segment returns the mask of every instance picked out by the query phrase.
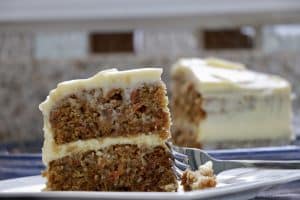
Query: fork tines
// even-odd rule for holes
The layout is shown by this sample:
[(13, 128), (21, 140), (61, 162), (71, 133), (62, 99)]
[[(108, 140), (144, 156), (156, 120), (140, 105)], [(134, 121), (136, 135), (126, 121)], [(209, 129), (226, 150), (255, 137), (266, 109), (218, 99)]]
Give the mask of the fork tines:
[(168, 144), (167, 142), (168, 147), (170, 148), (173, 159), (174, 167), (173, 167), (176, 174), (178, 178), (180, 178), (185, 170), (190, 168), (189, 165), (189, 163), (188, 156), (182, 153), (179, 153), (172, 144)]

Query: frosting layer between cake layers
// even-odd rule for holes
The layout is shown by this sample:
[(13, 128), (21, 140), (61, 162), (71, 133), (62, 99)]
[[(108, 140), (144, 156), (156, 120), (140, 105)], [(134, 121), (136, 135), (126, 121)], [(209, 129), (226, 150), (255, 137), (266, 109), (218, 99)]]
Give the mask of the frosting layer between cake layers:
[[(206, 144), (225, 141), (248, 141), (276, 139), (289, 141), (292, 137), (291, 122), (292, 115), (291, 106), (291, 86), (287, 81), (277, 76), (269, 75), (248, 70), (240, 64), (230, 63), (222, 63), (221, 61), (212, 59), (204, 60), (193, 58), (191, 59), (182, 59), (175, 63), (172, 69), (172, 76), (180, 77), (187, 84), (192, 84), (195, 89), (202, 97), (202, 108), (205, 112), (205, 118), (198, 123), (191, 123), (185, 118), (178, 117), (173, 119), (175, 126), (181, 126), (185, 129), (191, 129), (198, 133), (198, 139), (202, 144)], [(172, 92), (177, 92), (175, 87)]]
[(97, 150), (101, 148), (105, 148), (111, 145), (122, 144), (134, 144), (140, 146), (147, 146), (152, 147), (157, 146), (161, 146), (165, 147), (164, 139), (158, 136), (160, 135), (142, 133), (132, 136), (124, 137), (126, 136), (95, 138), (75, 141), (64, 144), (56, 144), (53, 135), (53, 131), (51, 128), (51, 124), (49, 120), (50, 112), (57, 102), (67, 96), (80, 91), (96, 88), (100, 88), (103, 90), (104, 94), (112, 89), (119, 88), (124, 89), (125, 100), (130, 100), (130, 92), (142, 84), (153, 83), (163, 84), (161, 80), (162, 69), (156, 68), (145, 68), (141, 69), (124, 71), (119, 71), (115, 69), (103, 71), (90, 78), (63, 82), (58, 84), (56, 89), (52, 90), (47, 98), (39, 107), (44, 116), (44, 134), (43, 159), (44, 164), (46, 165), (53, 160), (69, 155), (73, 153), (83, 152), (91, 150)]

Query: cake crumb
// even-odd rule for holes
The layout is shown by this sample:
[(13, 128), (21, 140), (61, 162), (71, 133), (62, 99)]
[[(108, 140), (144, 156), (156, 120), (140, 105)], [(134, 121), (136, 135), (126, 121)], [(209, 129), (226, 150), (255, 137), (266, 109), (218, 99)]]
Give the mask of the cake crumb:
[(183, 173), (182, 177), (181, 184), (183, 187), (184, 191), (200, 190), (202, 189), (215, 187), (217, 183), (216, 178), (215, 174), (214, 176), (213, 165), (211, 161), (209, 161), (204, 164), (199, 166), (198, 170), (195, 171), (187, 170)]

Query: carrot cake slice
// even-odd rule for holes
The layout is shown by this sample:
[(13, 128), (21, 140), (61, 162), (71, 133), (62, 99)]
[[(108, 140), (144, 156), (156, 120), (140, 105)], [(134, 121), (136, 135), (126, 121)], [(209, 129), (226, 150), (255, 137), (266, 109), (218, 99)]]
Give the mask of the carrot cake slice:
[(42, 151), (42, 156), (46, 169), (43, 174), (47, 178), (46, 190), (59, 191), (73, 190), (80, 191), (177, 191), (177, 181), (172, 169), (172, 163), (170, 153), (164, 142), (170, 137), (170, 117), (165, 85), (161, 80), (162, 69), (156, 68), (144, 68), (135, 70), (121, 71), (113, 69), (100, 72), (91, 78), (64, 82), (58, 84), (56, 89), (52, 90), (46, 100), (39, 107), (43, 114), (44, 120), (44, 143)]
[(211, 148), (224, 148), (256, 146), (288, 144), (294, 137), (292, 132), (291, 125), (292, 114), (291, 107), (291, 87), (289, 82), (277, 76), (260, 73), (248, 70), (241, 64), (213, 58), (203, 60), (196, 58), (181, 59), (175, 63), (172, 69), (172, 96), (171, 107), (173, 123), (172, 132), (174, 141), (178, 145), (194, 147)]

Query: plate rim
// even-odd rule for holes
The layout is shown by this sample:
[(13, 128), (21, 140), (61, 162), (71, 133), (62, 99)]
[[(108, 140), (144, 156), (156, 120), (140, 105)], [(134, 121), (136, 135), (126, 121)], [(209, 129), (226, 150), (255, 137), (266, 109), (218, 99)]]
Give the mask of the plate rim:
[(229, 195), (235, 193), (239, 193), (243, 191), (255, 190), (256, 189), (262, 190), (266, 187), (273, 186), (280, 184), (291, 182), (296, 180), (300, 180), (300, 170), (294, 169), (289, 169), (285, 171), (296, 172), (287, 176), (283, 176), (274, 180), (259, 181), (257, 182), (239, 185), (234, 185), (226, 187), (214, 188), (210, 188), (203, 190), (184, 192), (118, 192), (78, 191), (51, 191), (29, 192), (11, 192), (13, 191), (6, 192), (1, 189), (2, 185), (14, 184), (20, 181), (37, 181), (32, 183), (33, 185), (42, 183), (40, 181), (45, 179), (40, 175), (30, 176), (18, 178), (9, 179), (0, 181), (0, 197), (27, 197), (62, 198), (73, 197), (75, 196), (79, 198), (101, 198), (110, 199), (114, 198), (123, 199), (141, 199), (142, 196), (145, 199), (156, 199), (160, 198), (169, 199), (173, 198), (178, 199), (210, 198), (214, 197), (218, 197), (221, 195)]

